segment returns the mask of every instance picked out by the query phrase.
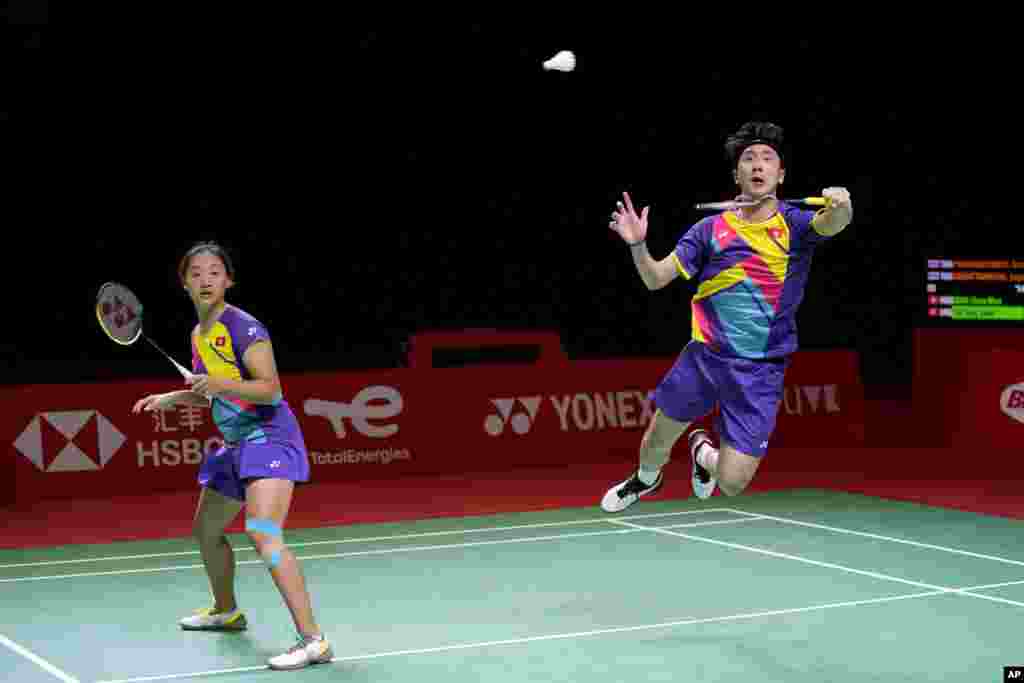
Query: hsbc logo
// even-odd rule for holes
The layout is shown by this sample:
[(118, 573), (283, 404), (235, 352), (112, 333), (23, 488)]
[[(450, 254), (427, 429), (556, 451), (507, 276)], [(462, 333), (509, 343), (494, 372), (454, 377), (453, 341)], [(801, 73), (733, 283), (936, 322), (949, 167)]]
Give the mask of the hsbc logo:
[(1024, 424), (1024, 383), (1019, 383), (1005, 387), (1000, 398), (1000, 405), (1003, 412), (1012, 419)]
[(102, 469), (127, 439), (108, 419), (95, 410), (46, 412), (36, 415), (14, 442), (15, 448), (41, 471), (54, 472), (94, 471)]
[[(498, 413), (488, 415), (484, 422), (484, 431), (494, 438), (505, 431), (506, 426), (510, 424), (514, 433), (520, 435), (528, 433), (532, 426), (540, 406), (542, 396), (490, 399)], [(520, 410), (514, 412), (517, 403), (521, 406)]]

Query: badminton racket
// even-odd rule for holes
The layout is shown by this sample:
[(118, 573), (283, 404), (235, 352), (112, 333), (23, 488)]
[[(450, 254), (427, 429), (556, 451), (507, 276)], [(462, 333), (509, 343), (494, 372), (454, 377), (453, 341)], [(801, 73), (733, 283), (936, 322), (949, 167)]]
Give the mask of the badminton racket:
[(143, 307), (137, 296), (125, 286), (114, 282), (107, 282), (100, 288), (96, 300), (96, 314), (101, 328), (108, 337), (116, 343), (125, 346), (133, 345), (139, 338), (143, 338), (172, 363), (186, 381), (190, 381), (195, 375), (181, 365), (143, 332)]
[[(700, 203), (695, 205), (696, 210), (720, 210), (724, 211), (742, 208), (747, 208), (756, 207), (765, 200), (775, 198), (773, 197), (766, 197), (756, 201), (750, 200), (734, 200), (718, 202)], [(828, 206), (828, 200), (823, 197), (808, 197), (800, 199), (789, 199), (781, 200), (790, 203), (796, 203), (814, 206)]]

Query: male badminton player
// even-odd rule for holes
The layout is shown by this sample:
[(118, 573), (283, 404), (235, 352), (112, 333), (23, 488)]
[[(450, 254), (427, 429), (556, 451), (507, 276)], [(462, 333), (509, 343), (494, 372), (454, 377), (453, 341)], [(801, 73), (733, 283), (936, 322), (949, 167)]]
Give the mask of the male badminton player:
[(162, 409), (179, 403), (209, 406), (215, 422), (225, 441), (223, 448), (205, 455), (199, 474), (200, 495), (193, 528), (214, 595), (214, 606), (180, 621), (185, 630), (242, 630), (248, 627), (246, 618), (238, 606), (234, 590), (235, 558), (224, 530), (244, 506), (247, 510), (245, 530), (264, 561), (290, 612), (299, 635), (298, 644), (267, 662), (273, 669), (295, 669), (332, 660), (332, 649), (314, 618), (310, 598), (298, 561), (284, 543), (282, 531), (297, 482), (308, 481), (310, 472), (305, 442), (296, 419), (282, 393), (268, 331), (257, 319), (225, 301), (225, 292), (234, 284), (235, 274), (229, 255), (216, 243), (200, 243), (191, 248), (179, 262), (179, 276), (197, 311), (199, 322), (191, 334), (194, 377), (188, 390), (148, 396), (135, 403), (134, 412)]
[(748, 486), (767, 450), (783, 395), (784, 376), (791, 355), (798, 347), (795, 315), (803, 296), (815, 247), (843, 230), (852, 221), (852, 204), (848, 190), (836, 187), (822, 190), (827, 206), (815, 213), (775, 197), (785, 178), (783, 131), (777, 124), (749, 121), (726, 140), (725, 149), (741, 199), (753, 204), (704, 218), (686, 231), (668, 257), (655, 261), (646, 245), (648, 206), (638, 216), (627, 192), (618, 204), (609, 225), (628, 245), (639, 275), (650, 290), (663, 288), (679, 276), (699, 283), (692, 301), (692, 337), (651, 395), (656, 411), (641, 441), (638, 470), (629, 478), (608, 490), (600, 503), (606, 512), (618, 512), (660, 489), (673, 446), (691, 425), (717, 408), (714, 425), (721, 445), (717, 449), (706, 430), (695, 428), (688, 437), (693, 492), (704, 500), (712, 495), (717, 485), (725, 495), (738, 495)]

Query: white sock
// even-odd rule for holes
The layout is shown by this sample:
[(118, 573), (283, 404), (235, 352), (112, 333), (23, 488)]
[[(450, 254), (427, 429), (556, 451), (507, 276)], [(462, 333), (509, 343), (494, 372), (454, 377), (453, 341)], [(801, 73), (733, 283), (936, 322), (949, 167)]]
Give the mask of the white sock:
[(704, 443), (698, 449), (696, 456), (697, 463), (709, 471), (712, 475), (716, 474), (719, 454), (718, 450), (713, 448), (710, 444)]
[(644, 484), (649, 486), (655, 483), (657, 480), (661, 470), (660, 468), (654, 469), (645, 469), (642, 465), (638, 472), (638, 477)]

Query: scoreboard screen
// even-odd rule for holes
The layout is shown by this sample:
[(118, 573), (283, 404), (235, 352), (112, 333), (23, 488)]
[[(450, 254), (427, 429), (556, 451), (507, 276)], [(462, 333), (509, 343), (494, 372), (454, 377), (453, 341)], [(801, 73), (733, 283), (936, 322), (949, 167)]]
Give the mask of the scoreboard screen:
[(929, 325), (953, 327), (1024, 325), (1024, 257), (1020, 258), (962, 259), (928, 259), (926, 263), (926, 281), (920, 309), (922, 322)]

